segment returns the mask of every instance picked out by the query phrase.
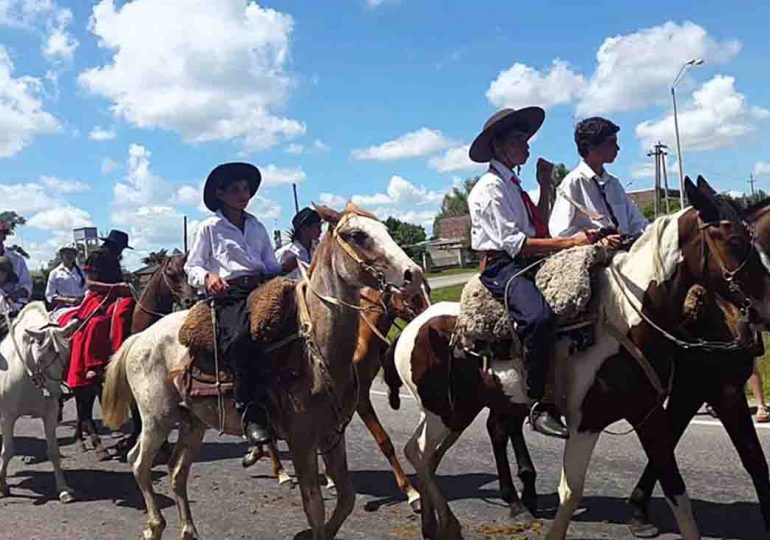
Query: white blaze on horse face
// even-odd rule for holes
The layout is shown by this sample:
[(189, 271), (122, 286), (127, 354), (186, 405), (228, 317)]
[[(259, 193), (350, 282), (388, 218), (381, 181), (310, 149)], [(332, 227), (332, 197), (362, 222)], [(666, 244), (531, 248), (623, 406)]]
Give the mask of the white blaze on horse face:
[(367, 234), (372, 240), (376, 249), (382, 252), (385, 260), (379, 267), (383, 271), (386, 282), (402, 289), (406, 284), (405, 276), (408, 270), (414, 277), (421, 275), (422, 271), (393, 240), (384, 224), (374, 219), (354, 214), (347, 221), (350, 228), (359, 229)]

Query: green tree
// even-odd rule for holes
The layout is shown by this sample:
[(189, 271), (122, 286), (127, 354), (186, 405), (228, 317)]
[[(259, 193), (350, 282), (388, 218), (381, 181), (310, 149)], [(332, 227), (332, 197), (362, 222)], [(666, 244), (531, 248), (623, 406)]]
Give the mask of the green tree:
[[(10, 225), (10, 230), (9, 235), (13, 235), (16, 227), (17, 226), (26, 224), (26, 219), (13, 210), (9, 210), (0, 212), (0, 222), (4, 222)], [(21, 247), (15, 244), (9, 245), (8, 249), (17, 253), (26, 259), (29, 259), (29, 254)]]
[(436, 237), (438, 232), (438, 224), (441, 219), (466, 215), (469, 213), (468, 204), (468, 195), (478, 181), (480, 176), (467, 178), (460, 187), (456, 186), (452, 188), (452, 190), (445, 194), (441, 205), (441, 209), (434, 219), (433, 226), (433, 237)]
[[(655, 220), (654, 202), (651, 202), (642, 208), (642, 214), (650, 221)], [(670, 213), (675, 213), (681, 209), (680, 201), (678, 197), (669, 196), (669, 201)], [(661, 198), (659, 211), (661, 216), (667, 214), (666, 209), (665, 201)]]
[(391, 236), (400, 247), (404, 247), (413, 245), (426, 240), (426, 233), (422, 226), (405, 222), (393, 217), (388, 217), (384, 222)]

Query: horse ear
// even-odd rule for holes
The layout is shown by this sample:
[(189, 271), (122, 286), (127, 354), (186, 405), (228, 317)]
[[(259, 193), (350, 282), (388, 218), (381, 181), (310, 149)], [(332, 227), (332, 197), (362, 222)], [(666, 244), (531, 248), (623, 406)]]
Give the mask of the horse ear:
[(75, 332), (79, 326), (81, 322), (77, 319), (72, 319), (63, 327), (58, 327), (53, 330), (60, 338), (65, 339), (70, 339)]
[(719, 220), (719, 211), (713, 199), (713, 196), (695, 186), (688, 176), (685, 179), (685, 192), (689, 201), (698, 212), (701, 218), (705, 222), (715, 222)]
[(29, 328), (25, 329), (25, 333), (35, 341), (42, 342), (47, 336), (49, 331), (47, 327), (37, 328), (38, 329)]
[(342, 218), (342, 214), (328, 207), (323, 205), (319, 205), (312, 203), (313, 207), (323, 220), (327, 222), (332, 224), (336, 224)]
[(713, 188), (706, 180), (702, 175), (698, 175), (697, 180), (697, 188), (704, 193), (706, 193), (712, 196), (717, 195), (717, 192)]

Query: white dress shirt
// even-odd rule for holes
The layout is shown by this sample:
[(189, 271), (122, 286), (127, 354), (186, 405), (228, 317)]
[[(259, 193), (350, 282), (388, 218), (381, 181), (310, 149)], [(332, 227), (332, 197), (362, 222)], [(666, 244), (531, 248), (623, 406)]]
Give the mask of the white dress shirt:
[(206, 274), (212, 273), (225, 280), (250, 275), (262, 275), (271, 276), (280, 272), (281, 266), (276, 260), (267, 231), (260, 221), (251, 214), (246, 213), (243, 232), (218, 211), (215, 215), (203, 220), (196, 230), (185, 267), (190, 285), (201, 289), (205, 288)]
[(475, 251), (506, 251), (513, 259), (519, 252), (528, 237), (536, 237), (536, 231), (522, 198), (522, 188), (511, 180), (515, 177), (513, 172), (497, 160), (491, 160), (489, 171), (483, 175), (472, 189), (468, 197), (468, 203), (471, 220), (471, 245)]
[[(611, 217), (613, 212), (618, 223), (617, 227), (621, 233), (633, 236), (639, 235), (649, 223), (627, 195), (618, 179), (605, 171), (600, 177), (583, 160), (579, 165), (565, 177), (557, 190), (557, 196), (549, 221), (549, 230), (552, 237), (568, 237), (583, 230), (614, 226)], [(573, 201), (602, 216), (600, 220), (594, 221), (580, 211), (562, 195), (561, 190)], [(608, 203), (611, 207), (611, 213), (601, 194), (602, 189)]]
[(19, 283), (28, 293), (28, 300), (31, 298), (33, 285), (31, 277), (29, 273), (25, 259), (14, 251), (13, 251), (4, 247), (0, 251), (0, 255), (4, 255), (8, 257), (12, 264), (14, 271), (18, 277)]
[[(80, 298), (85, 296), (86, 288), (80, 273), (73, 267), (70, 271), (63, 263), (60, 264), (49, 273), (45, 294), (45, 298), (49, 303), (53, 302), (54, 297), (59, 297)], [(85, 277), (83, 273), (82, 277)]]
[[(295, 240), (283, 246), (282, 246), (275, 252), (275, 256), (278, 262), (282, 265), (293, 257), (296, 257), (298, 260), (309, 264), (311, 260), (311, 252), (297, 240)], [(286, 276), (297, 280), (300, 276), (299, 268), (296, 268)]]

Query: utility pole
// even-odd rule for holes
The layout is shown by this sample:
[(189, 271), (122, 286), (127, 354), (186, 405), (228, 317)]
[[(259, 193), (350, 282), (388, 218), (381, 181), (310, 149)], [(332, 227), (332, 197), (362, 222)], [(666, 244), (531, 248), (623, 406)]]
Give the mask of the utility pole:
[(752, 202), (754, 202), (755, 192), (755, 184), (756, 180), (753, 172), (752, 172), (749, 177), (750, 191)]
[(186, 254), (188, 251), (188, 220), (186, 215), (184, 216), (183, 217), (183, 241), (184, 253)]
[(293, 195), (294, 198), (295, 214), (299, 212), (298, 198), (297, 191), (296, 183), (292, 183)]
[[(671, 212), (666, 165), (667, 145), (663, 144), (659, 141), (646, 155), (654, 158), (655, 183), (654, 186), (654, 198), (655, 218), (661, 213), (660, 203), (660, 196), (662, 191), (665, 204), (665, 210), (667, 214)], [(661, 178), (663, 181), (663, 186), (661, 189)]]

